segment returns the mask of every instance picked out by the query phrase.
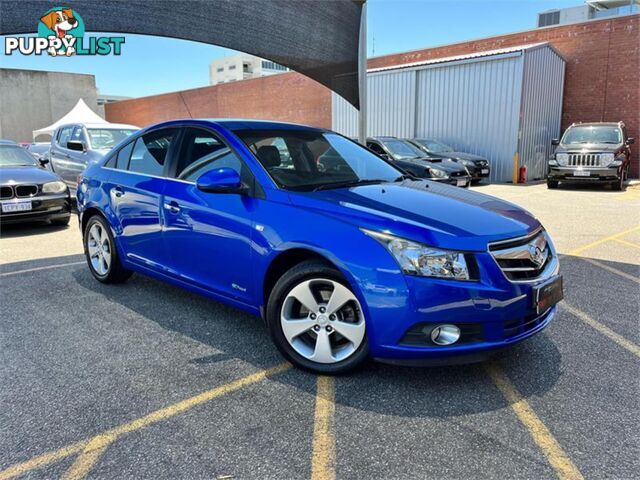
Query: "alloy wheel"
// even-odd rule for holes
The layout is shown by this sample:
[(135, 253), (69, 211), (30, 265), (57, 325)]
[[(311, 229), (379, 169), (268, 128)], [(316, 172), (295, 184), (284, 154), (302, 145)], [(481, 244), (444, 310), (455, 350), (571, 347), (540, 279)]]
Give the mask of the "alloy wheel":
[(96, 222), (89, 230), (87, 240), (87, 249), (92, 267), (99, 275), (103, 276), (108, 273), (111, 263), (111, 255), (112, 249), (108, 234), (104, 230), (103, 226)]
[(298, 354), (311, 361), (324, 364), (330, 364), (342, 361), (354, 354), (363, 343), (365, 335), (365, 321), (360, 304), (351, 290), (337, 281), (322, 278), (306, 280), (295, 286), (286, 296), (281, 308), (281, 327), (286, 340)]

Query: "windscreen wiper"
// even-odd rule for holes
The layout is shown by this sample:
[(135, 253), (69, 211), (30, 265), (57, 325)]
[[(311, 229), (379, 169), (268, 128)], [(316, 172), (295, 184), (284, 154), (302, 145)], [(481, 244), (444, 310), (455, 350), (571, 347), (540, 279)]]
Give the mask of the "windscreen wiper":
[(313, 191), (317, 191), (331, 189), (343, 188), (355, 186), (370, 185), (383, 183), (387, 183), (389, 180), (379, 179), (364, 179), (362, 180), (353, 180), (349, 181), (324, 184), (314, 188)]

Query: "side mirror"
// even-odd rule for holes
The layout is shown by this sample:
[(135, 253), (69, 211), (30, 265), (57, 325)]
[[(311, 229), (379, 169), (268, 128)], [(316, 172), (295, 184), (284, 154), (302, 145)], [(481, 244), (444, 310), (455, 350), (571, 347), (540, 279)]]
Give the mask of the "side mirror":
[(226, 167), (220, 168), (208, 171), (201, 175), (197, 180), (196, 185), (199, 190), (210, 193), (235, 193), (242, 194), (246, 192), (246, 188), (242, 183), (238, 172), (233, 169)]
[(552, 138), (551, 144), (554, 145), (559, 145), (560, 141), (559, 139), (555, 138), (553, 140)]
[(49, 159), (47, 158), (42, 157), (38, 159), (39, 164), (43, 167), (44, 167), (49, 163)]
[(86, 148), (84, 142), (75, 140), (73, 140), (67, 142), (67, 148), (71, 150), (83, 152), (87, 149)]
[(634, 137), (631, 137), (627, 138), (627, 142), (626, 140), (627, 145), (630, 145), (635, 143), (635, 139)]

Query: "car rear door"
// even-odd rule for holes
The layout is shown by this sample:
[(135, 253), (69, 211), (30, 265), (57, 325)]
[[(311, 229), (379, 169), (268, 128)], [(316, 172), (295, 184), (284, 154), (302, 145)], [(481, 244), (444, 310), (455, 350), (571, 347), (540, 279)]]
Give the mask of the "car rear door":
[(127, 260), (139, 264), (148, 268), (166, 273), (168, 262), (167, 253), (164, 243), (161, 211), (163, 194), (166, 180), (167, 160), (177, 144), (178, 128), (166, 128), (149, 132), (123, 146), (117, 154), (116, 165), (109, 177), (109, 200), (117, 221), (117, 235), (119, 243)]
[(254, 293), (251, 287), (253, 283), (251, 263), (251, 237), (253, 212), (259, 200), (250, 195), (241, 195), (237, 193), (206, 193), (197, 188), (196, 181), (202, 174), (212, 169), (224, 167), (232, 168), (239, 173), (243, 183), (253, 184), (253, 176), (243, 160), (214, 132), (205, 128), (185, 127), (180, 150), (174, 161), (164, 195), (163, 214), (165, 225), (165, 240), (169, 253), (171, 272), (181, 280), (245, 303), (250, 302)]

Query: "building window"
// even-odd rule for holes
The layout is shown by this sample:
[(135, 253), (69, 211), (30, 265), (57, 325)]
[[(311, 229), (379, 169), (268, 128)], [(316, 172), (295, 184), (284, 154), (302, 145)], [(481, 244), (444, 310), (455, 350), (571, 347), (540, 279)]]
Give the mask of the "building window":
[(228, 68), (228, 70), (234, 70), (236, 69), (236, 65), (230, 65)]
[(287, 70), (287, 68), (283, 66), (271, 61), (263, 60), (261, 63), (263, 69), (285, 71)]
[(224, 68), (223, 67), (219, 67), (215, 70), (219, 73), (223, 72), (224, 70)]
[(554, 25), (558, 25), (560, 22), (560, 11), (553, 11), (539, 14), (538, 23), (538, 27), (544, 27)]

